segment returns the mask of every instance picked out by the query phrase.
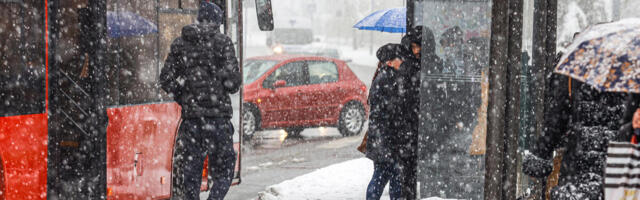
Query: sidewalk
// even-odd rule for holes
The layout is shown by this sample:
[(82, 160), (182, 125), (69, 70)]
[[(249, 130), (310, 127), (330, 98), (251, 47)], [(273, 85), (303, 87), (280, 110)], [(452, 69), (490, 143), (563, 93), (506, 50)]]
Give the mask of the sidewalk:
[[(370, 159), (364, 158), (359, 158), (332, 165), (278, 184), (267, 187), (265, 191), (259, 194), (259, 200), (302, 200), (306, 199), (321, 200), (333, 200), (337, 199), (352, 200), (358, 200), (365, 199), (366, 188), (373, 172), (373, 165)], [(389, 200), (387, 188), (382, 199)]]
[[(298, 177), (267, 187), (266, 190), (260, 193), (258, 199), (261, 200), (334, 200), (338, 199), (345, 200), (360, 200), (365, 199), (366, 188), (373, 172), (373, 163), (368, 158), (359, 158), (332, 165)], [(383, 195), (382, 200), (389, 200), (388, 184)], [(440, 198), (427, 198), (423, 200), (440, 200)]]

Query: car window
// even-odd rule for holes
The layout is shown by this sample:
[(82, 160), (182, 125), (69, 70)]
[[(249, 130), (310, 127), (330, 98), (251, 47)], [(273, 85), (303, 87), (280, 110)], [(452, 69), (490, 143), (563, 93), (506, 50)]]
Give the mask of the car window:
[(244, 65), (243, 70), (243, 74), (244, 84), (248, 84), (253, 82), (259, 78), (266, 72), (270, 69), (277, 64), (277, 61), (259, 60), (247, 60)]
[(297, 86), (306, 84), (307, 82), (305, 66), (305, 62), (291, 62), (293, 63), (288, 63), (282, 66), (272, 73), (263, 83), (263, 88), (271, 88), (274, 83), (279, 80), (287, 81), (285, 87)]
[(308, 61), (309, 79), (310, 84), (318, 84), (336, 82), (338, 81), (338, 75), (337, 66), (333, 62), (327, 61), (313, 61), (309, 62)]

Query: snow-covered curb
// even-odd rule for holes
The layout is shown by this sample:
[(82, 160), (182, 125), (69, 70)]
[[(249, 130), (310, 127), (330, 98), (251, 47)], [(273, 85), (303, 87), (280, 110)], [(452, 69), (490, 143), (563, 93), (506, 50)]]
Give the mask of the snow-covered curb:
[[(372, 161), (366, 158), (359, 158), (328, 166), (290, 180), (284, 181), (278, 184), (267, 187), (265, 191), (259, 193), (258, 200), (334, 200), (338, 199), (343, 200), (356, 200), (365, 199), (366, 189), (373, 172), (373, 165)], [(381, 200), (389, 200), (388, 185)], [(424, 200), (441, 200), (441, 198), (430, 197)]]
[(367, 185), (370, 178), (373, 172), (373, 164), (369, 159), (361, 158), (332, 165), (278, 184), (267, 187), (266, 191), (259, 193), (259, 199), (264, 200), (322, 200), (327, 200), (342, 199), (346, 200), (353, 199), (364, 199)]

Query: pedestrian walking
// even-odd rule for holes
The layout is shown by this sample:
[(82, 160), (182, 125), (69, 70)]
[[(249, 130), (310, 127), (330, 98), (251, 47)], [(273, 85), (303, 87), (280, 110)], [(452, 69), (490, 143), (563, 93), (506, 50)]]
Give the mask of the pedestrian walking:
[(220, 200), (224, 198), (232, 182), (236, 159), (236, 154), (233, 148), (233, 135), (234, 129), (230, 120), (233, 111), (229, 94), (236, 93), (241, 85), (241, 78), (233, 44), (230, 38), (218, 31), (223, 19), (223, 11), (216, 4), (202, 1), (197, 18), (198, 23), (183, 27), (181, 36), (174, 40), (160, 77), (162, 87), (182, 108), (182, 122), (175, 142), (173, 158), (171, 193), (171, 199), (199, 199), (200, 189), (204, 159), (208, 156), (208, 170), (211, 181), (208, 200)]
[(370, 89), (368, 101), (371, 108), (371, 113), (369, 119), (369, 127), (366, 142), (366, 156), (374, 162), (374, 172), (371, 180), (368, 186), (366, 195), (368, 200), (375, 200), (379, 199), (387, 182), (390, 182), (390, 193), (391, 199), (404, 199), (402, 187), (404, 183), (403, 177), (403, 168), (398, 162), (398, 156), (394, 150), (399, 142), (398, 132), (395, 128), (400, 126), (401, 114), (401, 93), (399, 83), (401, 78), (399, 72), (403, 62), (400, 53), (402, 47), (398, 44), (388, 44), (381, 47), (376, 54), (379, 60), (382, 65), (375, 76)]

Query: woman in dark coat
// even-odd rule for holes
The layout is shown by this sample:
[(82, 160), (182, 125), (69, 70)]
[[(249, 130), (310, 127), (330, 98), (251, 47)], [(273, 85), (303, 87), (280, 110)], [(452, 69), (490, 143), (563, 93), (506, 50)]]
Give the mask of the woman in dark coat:
[(369, 124), (365, 156), (374, 162), (374, 171), (373, 176), (367, 188), (367, 200), (375, 200), (379, 199), (386, 184), (390, 181), (390, 193), (391, 199), (395, 199), (402, 198), (402, 191), (403, 179), (402, 166), (398, 163), (397, 154), (394, 149), (398, 141), (395, 127), (399, 127), (401, 112), (401, 103), (399, 80), (401, 77), (398, 71), (403, 61), (400, 57), (400, 45), (396, 44), (386, 44), (377, 51), (377, 57), (384, 66), (380, 66), (375, 76), (370, 89), (368, 102), (371, 108), (369, 119)]
[(608, 142), (615, 139), (624, 108), (623, 103), (623, 94), (617, 93), (601, 92), (584, 83), (574, 80), (562, 75), (552, 74), (548, 80), (545, 99), (544, 120), (544, 128), (531, 154), (526, 156), (523, 171), (528, 175), (539, 178), (546, 178), (552, 170), (553, 166), (552, 162), (554, 149), (566, 148), (562, 161), (558, 185), (551, 190), (551, 199), (557, 200), (572, 199), (603, 199), (603, 175), (606, 158), (606, 153)]

